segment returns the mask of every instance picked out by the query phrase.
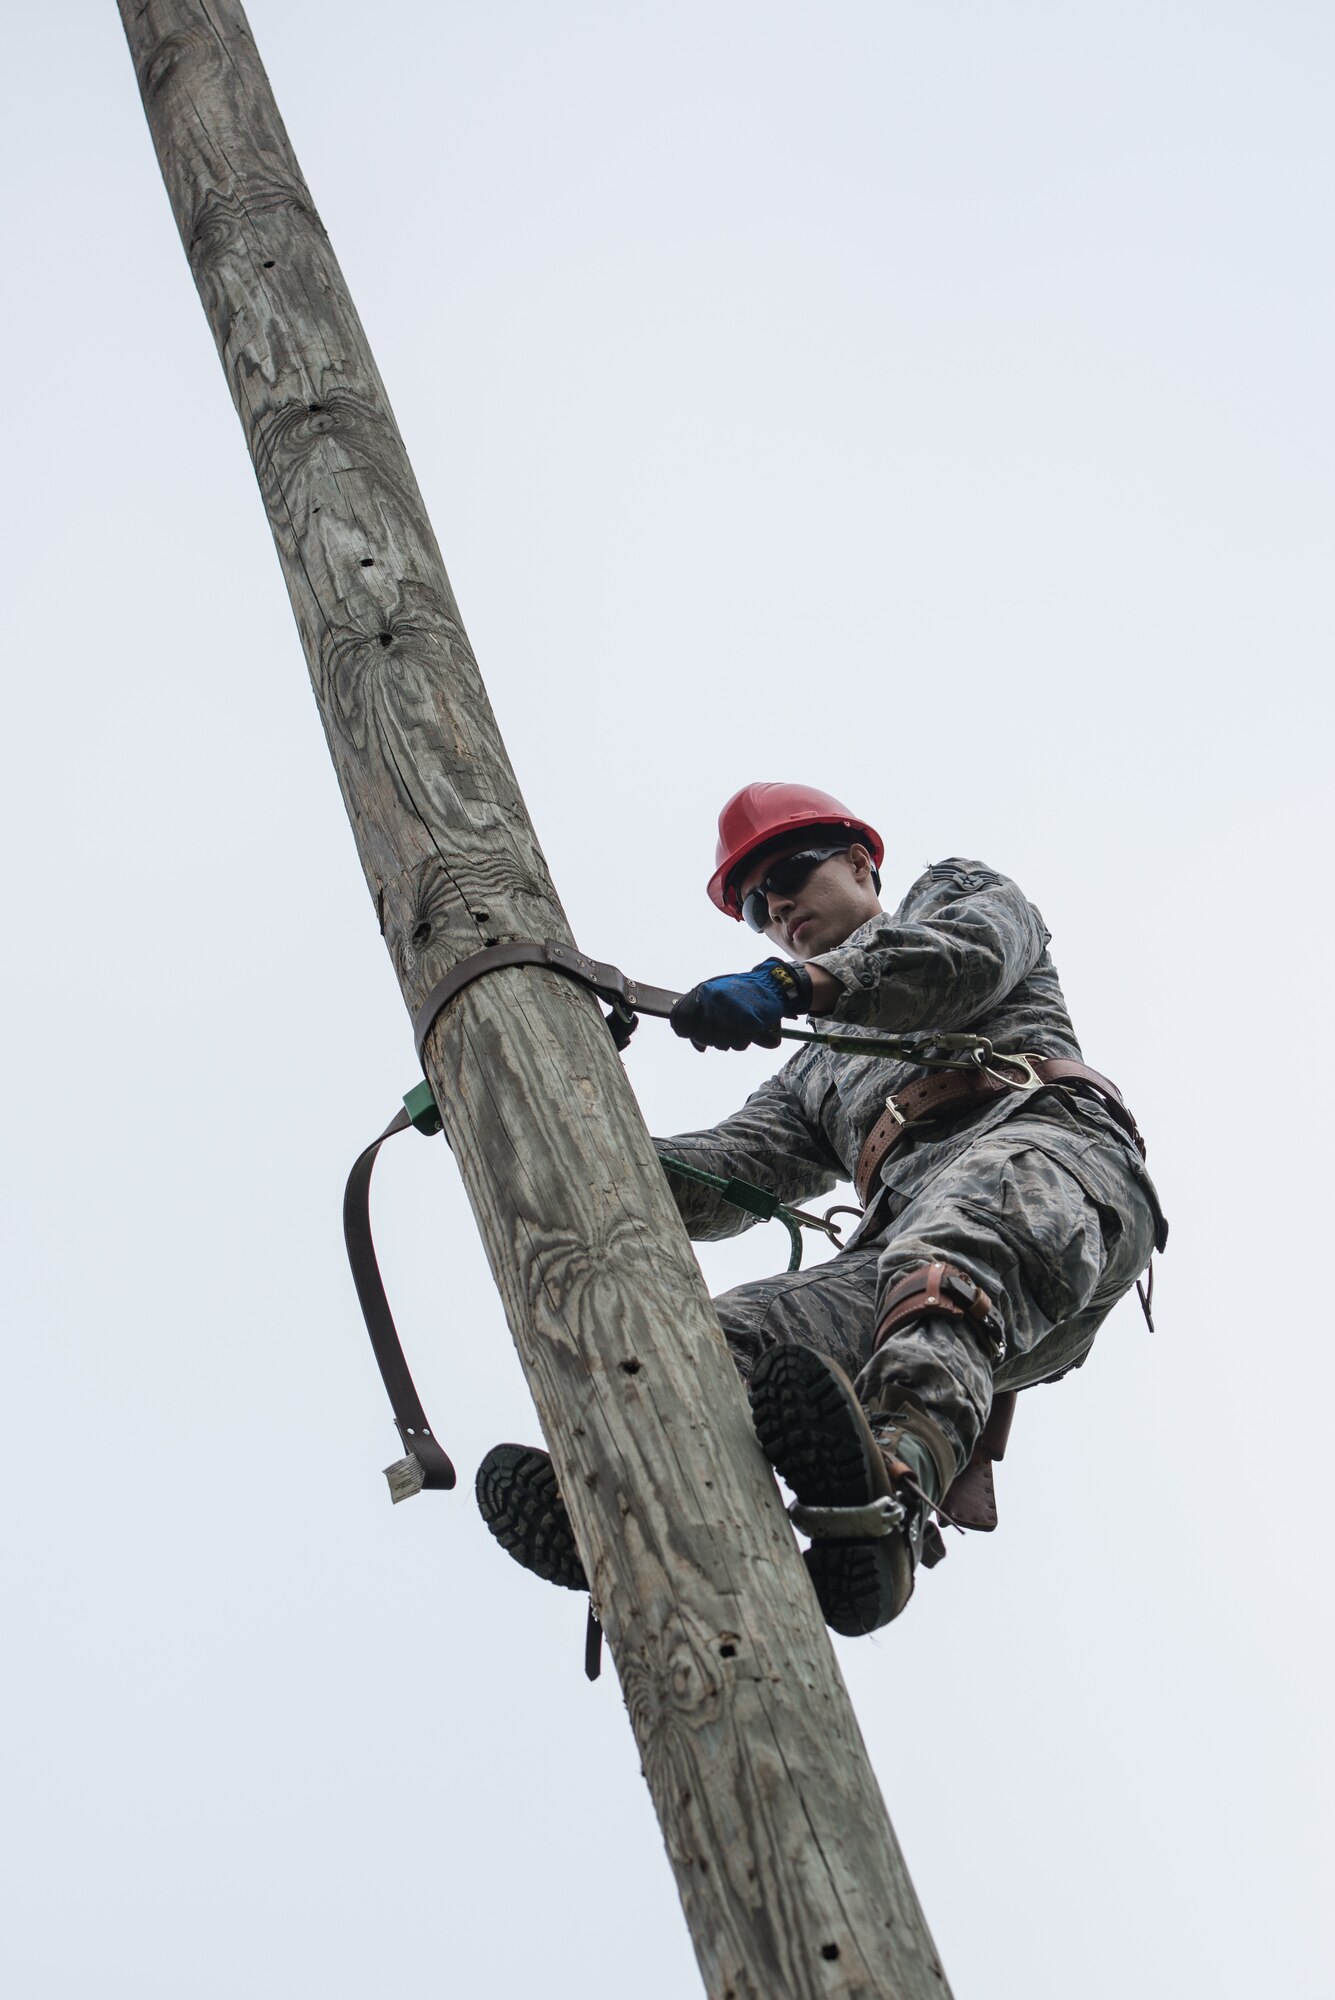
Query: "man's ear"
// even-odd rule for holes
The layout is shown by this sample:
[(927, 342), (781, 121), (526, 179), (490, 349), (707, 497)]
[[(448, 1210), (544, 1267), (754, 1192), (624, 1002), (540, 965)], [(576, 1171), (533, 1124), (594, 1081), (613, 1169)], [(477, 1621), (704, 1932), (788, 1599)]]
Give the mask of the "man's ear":
[(881, 884), (878, 870), (869, 849), (861, 843), (855, 841), (847, 851), (849, 860), (854, 873), (855, 882), (859, 883), (868, 882), (878, 899), (881, 892)]

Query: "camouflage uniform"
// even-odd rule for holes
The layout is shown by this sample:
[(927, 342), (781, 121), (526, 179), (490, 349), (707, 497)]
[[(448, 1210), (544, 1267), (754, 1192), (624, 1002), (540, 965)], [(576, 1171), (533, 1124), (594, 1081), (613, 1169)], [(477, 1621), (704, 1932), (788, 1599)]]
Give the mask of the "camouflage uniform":
[[(908, 1131), (882, 1164), (880, 1184), (845, 1248), (823, 1265), (735, 1288), (715, 1300), (730, 1349), (744, 1379), (767, 1346), (792, 1341), (831, 1354), (858, 1383), (865, 1403), (889, 1411), (908, 1398), (933, 1418), (962, 1468), (988, 1415), (994, 1390), (1028, 1386), (1081, 1364), (1105, 1315), (1132, 1284), (1166, 1234), (1156, 1193), (1133, 1143), (1094, 1099), (1047, 1089), (1039, 1095), (1018, 1092)], [(877, 914), (839, 947), (810, 961), (833, 975), (843, 993), (827, 1023), (843, 1034), (970, 1030), (1005, 1050), (1081, 1059), (1039, 914), (1013, 882), (976, 862), (952, 859), (926, 870), (893, 914)], [(924, 1072), (878, 1054), (862, 1058), (812, 1045), (803, 1049), (717, 1127), (658, 1141), (660, 1151), (717, 1174), (755, 1181), (791, 1204), (806, 1203), (852, 1177), (862, 1144), (892, 1095)], [(985, 1288), (1005, 1316), (1005, 1356), (999, 1359), (967, 1322), (938, 1315), (900, 1326), (871, 1358), (883, 1298), (896, 1279), (936, 1258), (959, 1265)], [(673, 1189), (692, 1237), (708, 1241), (738, 1233), (755, 1220), (698, 1184), (676, 1180)]]

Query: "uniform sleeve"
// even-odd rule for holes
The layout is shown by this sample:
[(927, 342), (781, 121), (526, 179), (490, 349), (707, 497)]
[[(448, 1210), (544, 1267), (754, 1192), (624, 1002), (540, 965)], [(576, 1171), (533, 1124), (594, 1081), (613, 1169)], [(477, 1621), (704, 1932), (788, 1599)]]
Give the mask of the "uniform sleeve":
[(1011, 880), (973, 861), (951, 860), (927, 871), (894, 914), (878, 917), (860, 928), (849, 943), (810, 961), (830, 973), (843, 990), (832, 1018), (893, 1032), (934, 1029), (944, 1032), (963, 1030), (995, 1008), (1039, 964), (1050, 938), (1040, 915)]
[[(653, 1141), (660, 1153), (717, 1175), (750, 1181), (777, 1195), (785, 1204), (799, 1204), (828, 1191), (846, 1176), (840, 1162), (781, 1074), (767, 1079), (739, 1110), (712, 1128)], [(669, 1175), (674, 1196), (692, 1239), (715, 1240), (737, 1234), (751, 1227), (758, 1218), (723, 1201), (715, 1189)]]

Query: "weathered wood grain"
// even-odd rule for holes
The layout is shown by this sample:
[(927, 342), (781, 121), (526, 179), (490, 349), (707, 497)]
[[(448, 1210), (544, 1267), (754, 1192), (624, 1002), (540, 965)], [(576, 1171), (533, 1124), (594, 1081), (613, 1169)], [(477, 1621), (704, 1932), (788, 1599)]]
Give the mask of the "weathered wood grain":
[[(618, 1672), (708, 1993), (716, 2000), (940, 2000), (948, 1993), (777, 1494), (757, 1448), (722, 1335), (636, 1105), (593, 1000), (554, 974), (509, 969), (469, 988), (436, 1026), (426, 1061), (563, 1486)], [(250, 449), (364, 871), (410, 1013), (455, 960), (500, 937), (570, 935), (494, 720), (393, 415), (337, 264), (289, 145), (242, 10), (231, 0), (119, 0), (168, 195)]]

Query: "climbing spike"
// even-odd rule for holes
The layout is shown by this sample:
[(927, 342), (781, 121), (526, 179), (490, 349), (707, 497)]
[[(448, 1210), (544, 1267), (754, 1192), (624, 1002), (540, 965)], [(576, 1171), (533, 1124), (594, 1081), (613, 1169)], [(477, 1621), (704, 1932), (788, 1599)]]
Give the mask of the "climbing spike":
[(814, 1539), (857, 1540), (878, 1538), (899, 1531), (906, 1519), (906, 1510), (901, 1502), (891, 1496), (883, 1496), (865, 1504), (846, 1506), (805, 1506), (795, 1500), (787, 1510), (796, 1529)]

